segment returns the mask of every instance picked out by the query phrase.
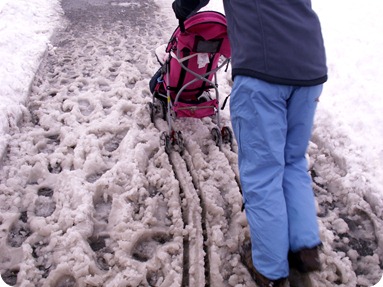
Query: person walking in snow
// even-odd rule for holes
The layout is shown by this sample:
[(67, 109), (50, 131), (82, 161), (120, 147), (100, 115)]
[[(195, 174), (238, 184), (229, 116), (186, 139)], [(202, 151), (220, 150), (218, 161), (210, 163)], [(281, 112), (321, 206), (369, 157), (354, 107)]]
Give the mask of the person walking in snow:
[[(304, 272), (320, 270), (318, 248), (321, 244), (316, 214), (315, 200), (308, 171), (305, 155), (311, 135), (315, 111), (323, 85), (327, 80), (327, 72), (325, 50), (319, 20), (311, 5), (311, 0), (223, 0), (232, 54), (232, 75), (234, 80), (230, 103), (231, 122), (238, 145), (238, 160), (245, 210), (250, 229), (251, 243), (249, 250), (242, 248), (241, 256), (250, 273), (259, 286), (284, 286), (291, 268)], [(175, 0), (172, 5), (176, 17), (182, 21), (206, 5), (210, 0)]]

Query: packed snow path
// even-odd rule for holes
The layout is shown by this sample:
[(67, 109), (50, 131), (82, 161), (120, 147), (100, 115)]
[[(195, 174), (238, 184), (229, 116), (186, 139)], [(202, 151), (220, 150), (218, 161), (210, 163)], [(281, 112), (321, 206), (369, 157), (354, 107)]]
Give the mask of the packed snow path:
[[(31, 87), (30, 101), (22, 123), (12, 129), (12, 138), (0, 172), (1, 205), (0, 224), (0, 266), (2, 278), (11, 286), (132, 286), (251, 286), (255, 286), (239, 258), (238, 249), (248, 232), (241, 199), (235, 153), (226, 145), (220, 151), (210, 138), (209, 128), (214, 125), (210, 119), (199, 120), (187, 119), (177, 121), (176, 127), (183, 131), (187, 147), (183, 155), (173, 151), (168, 156), (160, 142), (161, 133), (167, 124), (159, 119), (154, 126), (146, 104), (152, 100), (147, 83), (158, 67), (153, 53), (154, 49), (168, 40), (174, 28), (161, 14), (156, 13), (157, 7), (150, 1), (95, 3), (63, 0), (68, 22), (62, 31), (57, 32)], [(382, 213), (368, 194), (340, 184), (347, 171), (338, 166), (339, 159), (332, 159), (315, 139), (310, 148), (311, 167), (318, 204), (318, 212), (324, 246), (321, 254), (324, 270), (312, 276), (317, 286), (370, 286), (379, 281), (382, 267)], [(333, 176), (338, 192), (326, 181), (329, 171), (338, 170)], [(224, 124), (229, 124), (227, 117), (223, 117)]]

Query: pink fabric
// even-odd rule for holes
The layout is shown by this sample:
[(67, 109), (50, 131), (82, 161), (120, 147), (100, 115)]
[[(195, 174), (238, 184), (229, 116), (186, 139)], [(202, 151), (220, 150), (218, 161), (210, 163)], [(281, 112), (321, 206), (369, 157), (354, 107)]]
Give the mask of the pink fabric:
[[(220, 13), (212, 11), (204, 11), (196, 14), (186, 20), (184, 24), (185, 24), (186, 33), (181, 33), (179, 26), (174, 32), (166, 49), (166, 52), (170, 52), (177, 45), (177, 49), (181, 50), (186, 47), (192, 50), (194, 46), (194, 41), (195, 35), (201, 36), (206, 40), (225, 38), (220, 49), (220, 54), (227, 58), (231, 56), (230, 46), (227, 34), (227, 28), (226, 19), (224, 15)], [(173, 43), (176, 38), (179, 44)]]
[(218, 101), (215, 99), (207, 102), (199, 103), (198, 105), (192, 104), (187, 104), (179, 102), (175, 103), (173, 107), (173, 109), (176, 113), (176, 117), (185, 117), (202, 118), (215, 115), (218, 108)]

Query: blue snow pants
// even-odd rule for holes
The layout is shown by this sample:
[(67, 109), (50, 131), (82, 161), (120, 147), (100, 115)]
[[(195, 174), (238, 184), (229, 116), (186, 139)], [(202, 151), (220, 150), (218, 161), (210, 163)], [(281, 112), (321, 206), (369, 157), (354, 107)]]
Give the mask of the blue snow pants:
[(230, 102), (230, 111), (233, 130), (238, 144), (238, 159), (242, 191), (246, 214), (250, 230), (252, 246), (252, 257), (255, 268), (266, 277), (272, 280), (288, 277), (289, 269), (287, 257), (289, 250), (294, 252), (304, 248), (311, 248), (320, 244), (319, 231), (316, 213), (315, 200), (305, 155), (311, 135), (315, 111), (319, 97), (322, 91), (322, 85), (306, 87), (271, 84), (254, 78), (243, 76), (235, 76)]

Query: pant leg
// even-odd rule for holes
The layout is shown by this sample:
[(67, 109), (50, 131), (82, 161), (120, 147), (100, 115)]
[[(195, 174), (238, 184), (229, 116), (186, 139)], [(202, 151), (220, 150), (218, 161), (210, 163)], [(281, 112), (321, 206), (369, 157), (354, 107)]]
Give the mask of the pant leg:
[(230, 99), (230, 110), (233, 129), (238, 145), (238, 161), (246, 214), (250, 229), (252, 244), (252, 255), (255, 268), (262, 274), (270, 279), (278, 279), (288, 276), (288, 268), (287, 255), (289, 248), (288, 221), (286, 207), (282, 185), (284, 170), (284, 152), (287, 130), (287, 114), (286, 101), (288, 97), (290, 88), (286, 86), (273, 85), (250, 77), (236, 76)]
[(287, 116), (288, 126), (285, 153), (285, 169), (283, 179), (283, 185), (289, 221), (289, 225), (290, 249), (295, 252), (303, 248), (312, 248), (320, 243), (318, 226), (316, 214), (315, 199), (313, 194), (311, 178), (308, 173), (307, 163), (305, 155), (311, 135), (315, 111), (320, 94), (322, 90), (322, 85), (311, 87), (301, 87), (294, 89), (292, 94), (287, 103), (288, 112)]

